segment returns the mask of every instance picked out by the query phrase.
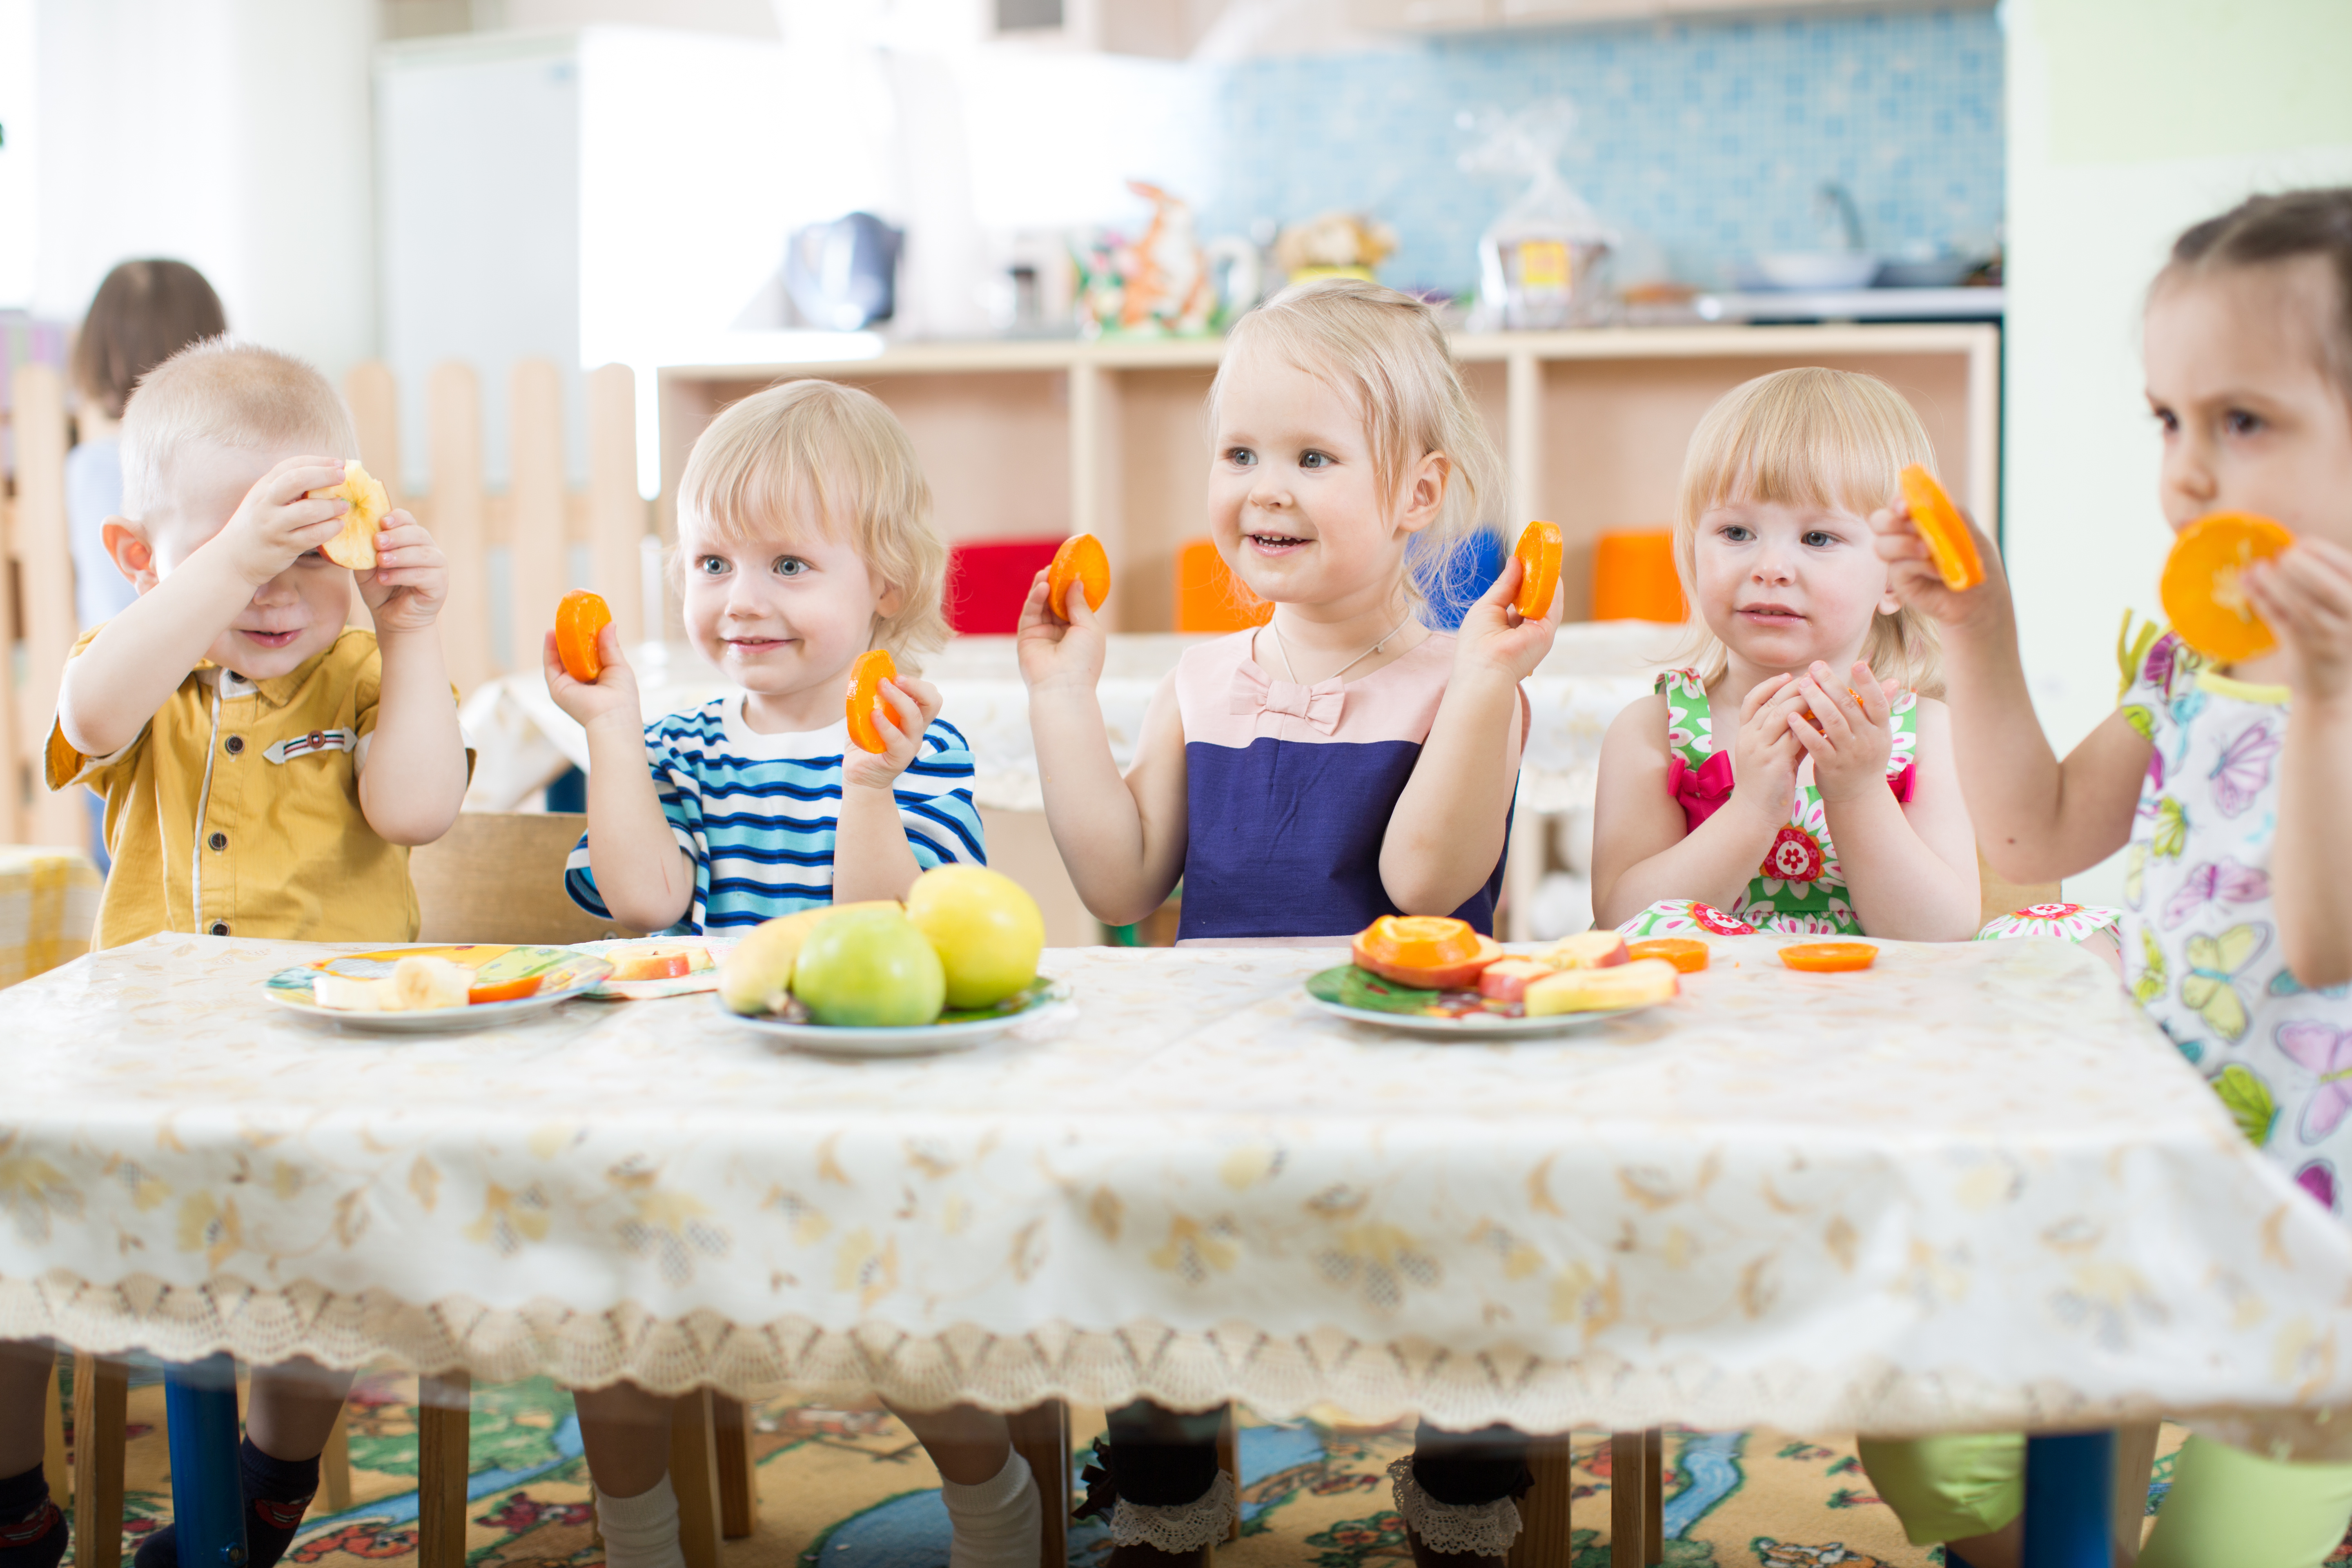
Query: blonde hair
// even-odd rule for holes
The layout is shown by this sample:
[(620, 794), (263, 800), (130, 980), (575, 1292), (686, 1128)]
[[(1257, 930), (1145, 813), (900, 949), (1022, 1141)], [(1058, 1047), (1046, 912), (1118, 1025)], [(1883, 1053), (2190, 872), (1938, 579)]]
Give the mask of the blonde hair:
[(294, 447), (322, 456), (357, 457), (354, 426), (341, 399), (321, 374), (302, 359), (219, 335), (188, 345), (142, 376), (124, 406), (121, 440), (124, 515), (140, 520), (170, 497), (172, 458), (184, 447), (199, 443), (253, 451)]
[[(1745, 382), (1715, 403), (1694, 431), (1685, 457), (1674, 532), (1675, 563), (1688, 603), (1697, 605), (1696, 562), (1698, 525), (1706, 511), (1726, 503), (1748, 502), (1834, 509), (1862, 518), (1898, 499), (1900, 469), (1914, 463), (1934, 468), (1932, 443), (1913, 407), (1885, 382), (1864, 374), (1816, 367), (1782, 370)], [(1940, 649), (1932, 623), (1906, 606), (1892, 614), (1875, 613), (1862, 652), (1874, 671), (1928, 696), (1941, 695)], [(1702, 681), (1711, 686), (1727, 668), (1727, 650), (1700, 622), (1691, 651)]]
[(903, 600), (896, 615), (877, 617), (874, 643), (908, 662), (944, 645), (950, 633), (942, 607), (949, 547), (931, 521), (931, 495), (904, 428), (880, 400), (865, 392), (824, 380), (803, 379), (773, 385), (729, 405), (698, 438), (688, 457), (679, 487), (679, 548), (673, 565), (682, 575), (688, 528), (728, 542), (795, 532), (813, 522), (827, 538), (845, 540), (880, 582), (898, 588)]
[(1408, 553), (1407, 594), (1422, 604), (1444, 584), (1454, 545), (1484, 531), (1501, 538), (1500, 519), (1508, 501), (1506, 469), (1475, 405), (1464, 386), (1442, 329), (1427, 305), (1409, 295), (1357, 279), (1329, 279), (1292, 286), (1242, 318), (1233, 331), (1207, 405), (1213, 426), (1226, 382), (1245, 346), (1265, 348), (1354, 400), (1362, 415), (1378, 485), (1393, 500), (1413, 467), (1433, 452), (1445, 458), (1449, 468), (1442, 510)]

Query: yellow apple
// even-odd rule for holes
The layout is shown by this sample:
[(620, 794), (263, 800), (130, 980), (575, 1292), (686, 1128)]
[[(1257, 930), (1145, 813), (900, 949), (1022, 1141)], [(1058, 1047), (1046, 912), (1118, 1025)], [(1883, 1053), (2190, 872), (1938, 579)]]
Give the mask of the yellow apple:
[(1012, 879), (981, 866), (947, 865), (927, 871), (917, 879), (907, 898), (907, 915), (935, 948), (946, 972), (946, 1005), (959, 1010), (987, 1006), (1028, 986), (1034, 979), (1045, 936), (1042, 915), (1034, 899)]

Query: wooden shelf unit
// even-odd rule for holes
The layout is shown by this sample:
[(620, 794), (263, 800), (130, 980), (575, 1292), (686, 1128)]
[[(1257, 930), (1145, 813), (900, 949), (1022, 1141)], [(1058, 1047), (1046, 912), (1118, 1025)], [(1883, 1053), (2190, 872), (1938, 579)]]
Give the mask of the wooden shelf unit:
[[(934, 491), (937, 518), (951, 540), (1094, 531), (1111, 552), (1118, 588), (1105, 612), (1118, 631), (1172, 630), (1174, 552), (1181, 541), (1204, 534), (1209, 449), (1202, 403), (1223, 351), (1220, 340), (1103, 340), (892, 344), (877, 357), (829, 363), (665, 368), (660, 374), (664, 537), (674, 542), (676, 485), (693, 441), (727, 404), (781, 380), (824, 376), (872, 391), (905, 422)], [(1589, 615), (1592, 542), (1602, 531), (1669, 522), (1685, 447), (1700, 414), (1730, 386), (1777, 368), (1817, 364), (1867, 372), (1886, 378), (1919, 409), (1954, 496), (1990, 530), (1998, 529), (2000, 328), (1983, 322), (1646, 328), (1459, 335), (1454, 353), (1509, 464), (1514, 487), (1506, 528), (1538, 515), (1560, 523), (1568, 542), (1563, 570), (1570, 617)]]

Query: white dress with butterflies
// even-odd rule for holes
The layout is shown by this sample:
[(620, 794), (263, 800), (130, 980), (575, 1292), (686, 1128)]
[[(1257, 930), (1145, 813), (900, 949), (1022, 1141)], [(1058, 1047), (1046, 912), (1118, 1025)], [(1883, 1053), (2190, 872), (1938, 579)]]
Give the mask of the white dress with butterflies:
[(2126, 853), (2123, 941), (2127, 977), (2140, 1005), (2216, 1089), (2247, 1135), (2340, 1218), (2352, 1164), (2352, 996), (2342, 984), (2314, 993), (2299, 984), (2284, 965), (2272, 900), (2271, 866), (2276, 831), (2279, 760), (2287, 718), (2287, 689), (2248, 684), (2222, 676), (2168, 634), (2147, 647), (2124, 693), (2122, 711), (2154, 745)]

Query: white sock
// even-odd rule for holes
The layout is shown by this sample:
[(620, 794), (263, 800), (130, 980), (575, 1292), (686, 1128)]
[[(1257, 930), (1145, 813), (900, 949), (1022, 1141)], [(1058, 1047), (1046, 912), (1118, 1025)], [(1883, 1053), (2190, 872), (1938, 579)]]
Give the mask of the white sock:
[(653, 1488), (632, 1498), (617, 1498), (600, 1490), (595, 1497), (598, 1524), (604, 1540), (606, 1568), (685, 1568), (679, 1537), (677, 1497), (667, 1473)]
[(942, 1479), (940, 1491), (953, 1528), (948, 1568), (1038, 1568), (1041, 1549), (1042, 1518), (1039, 1496), (1029, 1465), (1015, 1450), (995, 1478), (986, 1482), (963, 1486)]

